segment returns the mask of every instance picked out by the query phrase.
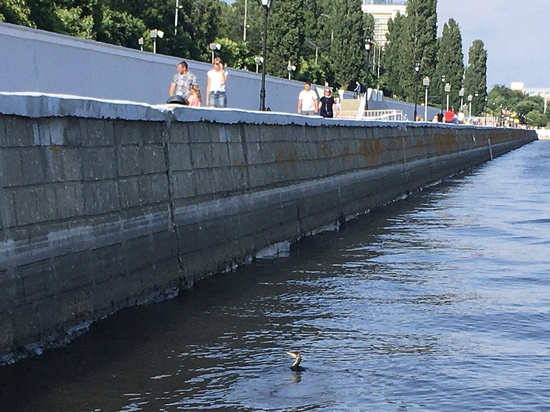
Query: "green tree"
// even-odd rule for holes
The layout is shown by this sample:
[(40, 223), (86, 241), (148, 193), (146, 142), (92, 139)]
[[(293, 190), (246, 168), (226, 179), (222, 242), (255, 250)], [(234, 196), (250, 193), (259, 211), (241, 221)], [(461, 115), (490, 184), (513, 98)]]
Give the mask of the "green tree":
[(284, 77), (288, 75), (287, 67), (289, 60), (293, 65), (298, 66), (300, 61), (300, 52), (304, 39), (304, 0), (275, 0), (272, 5), (269, 14), (268, 24), (267, 53), (266, 70), (269, 74), (280, 77)]
[(406, 16), (398, 14), (394, 19), (389, 21), (388, 26), (387, 42), (384, 55), (385, 65), (384, 82), (387, 86), (387, 91), (389, 95), (397, 98), (404, 95), (401, 81), (403, 68), (400, 51), (404, 48), (407, 40), (406, 23)]
[(334, 65), (334, 79), (337, 84), (344, 88), (349, 88), (351, 84), (357, 81), (364, 84), (364, 78), (360, 77), (361, 71), (365, 64), (366, 54), (364, 47), (366, 34), (365, 27), (365, 18), (364, 14), (361, 10), (361, 0), (335, 0), (333, 5), (334, 35), (330, 50), (330, 58)]
[(30, 8), (25, 0), (3, 0), (0, 4), (0, 22), (5, 22), (23, 26), (31, 27), (35, 27), (34, 23), (30, 19)]
[(142, 20), (123, 11), (113, 10), (105, 5), (101, 5), (95, 12), (95, 21), (96, 40), (107, 43), (133, 48), (137, 47), (138, 39), (143, 36), (144, 38), (149, 37), (144, 34), (147, 30), (145, 24)]
[(469, 50), (468, 59), (468, 67), (466, 68), (464, 80), (465, 90), (465, 95), (467, 96), (471, 94), (473, 98), (471, 105), (472, 109), (472, 115), (475, 116), (481, 115), (487, 101), (487, 53), (481, 40), (474, 40)]
[(442, 32), (442, 36), (438, 41), (437, 64), (435, 74), (435, 79), (441, 79), (442, 76), (445, 76), (445, 82), (451, 86), (451, 90), (449, 94), (449, 105), (455, 108), (455, 110), (459, 108), (460, 102), (459, 92), (463, 85), (464, 73), (464, 57), (462, 51), (462, 40), (460, 30), (458, 25), (452, 18), (444, 26)]
[(413, 101), (416, 87), (417, 77), (415, 69), (415, 65), (418, 61), (420, 65), (420, 76), (425, 76), (432, 77), (435, 69), (437, 44), (437, 14), (436, 12), (437, 0), (409, 0), (407, 4), (407, 15), (405, 29), (406, 33), (400, 54), (400, 67), (401, 85), (403, 96), (407, 101)]

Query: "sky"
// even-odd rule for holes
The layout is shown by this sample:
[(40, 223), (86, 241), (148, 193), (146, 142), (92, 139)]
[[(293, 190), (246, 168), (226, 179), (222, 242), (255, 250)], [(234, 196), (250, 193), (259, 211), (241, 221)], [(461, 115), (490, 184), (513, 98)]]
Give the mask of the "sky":
[(468, 51), (474, 40), (482, 40), (487, 54), (487, 84), (489, 92), (495, 84), (510, 87), (512, 82), (523, 82), (526, 88), (550, 88), (550, 0), (437, 0), (438, 36), (440, 36), (443, 26), (452, 18), (458, 23), (462, 37), (464, 58), (467, 65)]

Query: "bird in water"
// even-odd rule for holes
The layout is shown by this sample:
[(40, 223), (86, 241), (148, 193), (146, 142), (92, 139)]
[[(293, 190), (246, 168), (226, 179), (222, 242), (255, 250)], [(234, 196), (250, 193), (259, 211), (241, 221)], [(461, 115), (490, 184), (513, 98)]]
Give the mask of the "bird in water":
[(293, 364), (290, 368), (292, 371), (299, 372), (305, 371), (305, 368), (301, 366), (300, 365), (301, 360), (301, 356), (299, 352), (288, 352), (286, 353), (294, 358), (295, 358), (295, 362)]

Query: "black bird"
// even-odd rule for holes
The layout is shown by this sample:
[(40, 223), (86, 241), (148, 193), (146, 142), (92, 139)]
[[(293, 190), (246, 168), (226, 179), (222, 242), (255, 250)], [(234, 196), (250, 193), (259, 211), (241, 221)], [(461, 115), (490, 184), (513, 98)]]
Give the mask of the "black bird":
[(288, 352), (286, 353), (294, 358), (295, 358), (295, 362), (293, 364), (290, 368), (292, 371), (299, 372), (305, 371), (305, 368), (301, 366), (300, 365), (301, 360), (301, 356), (299, 352)]

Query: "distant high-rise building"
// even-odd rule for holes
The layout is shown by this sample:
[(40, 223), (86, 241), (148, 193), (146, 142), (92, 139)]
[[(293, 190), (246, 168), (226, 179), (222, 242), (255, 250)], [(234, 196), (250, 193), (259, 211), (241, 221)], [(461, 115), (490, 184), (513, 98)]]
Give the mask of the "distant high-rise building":
[(362, 5), (362, 10), (364, 13), (368, 13), (372, 15), (375, 23), (373, 40), (375, 44), (382, 46), (386, 45), (386, 34), (388, 31), (388, 24), (389, 20), (395, 18), (398, 12), (402, 15), (406, 15), (407, 0), (363, 0)]

